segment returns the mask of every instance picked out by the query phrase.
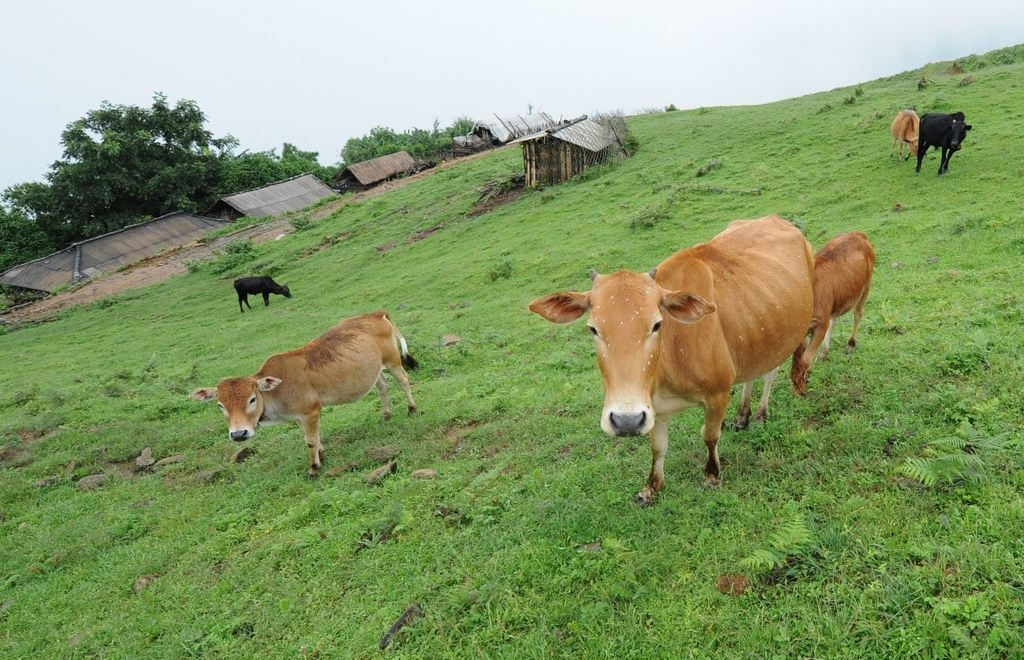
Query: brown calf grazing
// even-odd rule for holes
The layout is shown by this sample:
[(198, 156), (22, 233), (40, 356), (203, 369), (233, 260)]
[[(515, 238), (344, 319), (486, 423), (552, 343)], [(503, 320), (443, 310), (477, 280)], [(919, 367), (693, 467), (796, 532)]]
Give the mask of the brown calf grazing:
[[(891, 125), (891, 132), (893, 139), (893, 143), (890, 156), (896, 155), (901, 160), (907, 160), (912, 155), (917, 157), (918, 149), (920, 119), (915, 111), (907, 109), (897, 113)], [(903, 155), (904, 146), (907, 146), (907, 156)], [(898, 145), (898, 154), (895, 153)]]
[(229, 438), (237, 442), (252, 438), (260, 424), (295, 422), (302, 427), (309, 452), (309, 477), (316, 477), (324, 452), (319, 433), (320, 412), (323, 406), (342, 404), (361, 399), (375, 384), (380, 395), (384, 420), (391, 418), (383, 371), (385, 367), (399, 383), (405, 394), (410, 415), (417, 409), (403, 365), (413, 369), (418, 365), (409, 353), (405, 339), (384, 310), (344, 320), (300, 349), (270, 356), (255, 375), (222, 380), (215, 388), (199, 388), (190, 395), (193, 400), (206, 401), (216, 398), (229, 426)]
[(664, 486), (664, 465), (670, 420), (684, 408), (699, 406), (704, 409), (703, 439), (708, 451), (703, 480), (708, 487), (719, 486), (721, 475), (717, 447), (732, 386), (773, 373), (803, 340), (811, 319), (813, 258), (811, 248), (798, 229), (775, 215), (756, 220), (736, 221), (710, 241), (675, 253), (647, 275), (625, 270), (603, 276), (592, 271), (593, 288), (588, 292), (563, 291), (538, 298), (529, 305), (530, 310), (555, 323), (569, 323), (589, 311), (588, 330), (593, 334), (605, 392), (601, 426), (608, 435), (625, 436), (650, 433), (652, 467), (645, 487), (637, 495), (636, 502), (648, 506)]
[(858, 330), (869, 293), (876, 256), (871, 244), (863, 232), (856, 231), (836, 236), (816, 254), (813, 281), (814, 307), (810, 328), (810, 338), (801, 343), (794, 353), (791, 368), (791, 379), (796, 393), (806, 395), (806, 379), (820, 346), (820, 359), (827, 356), (835, 319), (853, 310), (854, 314), (853, 330), (848, 342), (846, 352), (851, 353), (856, 347)]

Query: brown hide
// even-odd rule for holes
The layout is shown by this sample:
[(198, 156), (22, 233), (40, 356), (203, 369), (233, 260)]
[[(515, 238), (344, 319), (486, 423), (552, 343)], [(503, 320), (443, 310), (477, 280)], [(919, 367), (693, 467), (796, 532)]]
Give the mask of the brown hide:
[(827, 354), (834, 319), (854, 311), (854, 329), (848, 342), (847, 353), (852, 352), (856, 344), (857, 334), (869, 292), (876, 256), (871, 243), (863, 232), (855, 231), (837, 236), (816, 253), (813, 284), (814, 304), (810, 338), (802, 343), (795, 353), (791, 368), (791, 378), (797, 393), (806, 394), (806, 381), (809, 370), (820, 347), (823, 355)]
[(648, 484), (637, 497), (642, 504), (649, 504), (664, 484), (663, 466), (670, 418), (685, 407), (702, 406), (706, 414), (702, 434), (709, 451), (704, 480), (710, 485), (718, 485), (721, 471), (716, 448), (732, 385), (747, 382), (773, 371), (794, 351), (805, 335), (811, 318), (813, 260), (810, 246), (798, 229), (775, 215), (755, 220), (734, 222), (710, 241), (678, 252), (657, 266), (653, 276), (626, 271), (595, 276), (591, 292), (560, 292), (534, 300), (529, 309), (555, 322), (570, 322), (588, 310), (605, 388), (605, 404), (600, 425), (613, 436), (650, 432), (653, 460)]
[(916, 156), (918, 148), (920, 119), (914, 110), (903, 110), (897, 113), (891, 125), (891, 132), (893, 139), (893, 145), (891, 151), (891, 157), (898, 146), (898, 157), (904, 160), (903, 153), (904, 145), (908, 147), (907, 159), (912, 155)]
[(320, 408), (359, 400), (376, 385), (380, 393), (384, 418), (390, 417), (386, 383), (381, 370), (387, 368), (399, 383), (406, 395), (410, 414), (416, 409), (403, 365), (403, 358), (413, 367), (401, 334), (383, 310), (343, 321), (300, 349), (270, 356), (254, 376), (224, 379), (216, 388), (201, 388), (192, 393), (192, 399), (203, 400), (217, 399), (229, 423), (229, 437), (233, 440), (244, 440), (254, 436), (260, 423), (293, 422), (302, 425), (310, 455), (309, 474), (314, 477), (320, 467), (323, 449), (319, 436)]

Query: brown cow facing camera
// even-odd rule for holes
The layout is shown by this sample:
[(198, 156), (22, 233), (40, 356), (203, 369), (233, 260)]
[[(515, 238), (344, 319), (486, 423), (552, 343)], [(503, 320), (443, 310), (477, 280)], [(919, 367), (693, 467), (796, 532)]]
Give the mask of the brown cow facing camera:
[(853, 330), (847, 344), (846, 353), (851, 353), (856, 346), (858, 330), (870, 289), (876, 255), (866, 235), (858, 230), (837, 236), (816, 253), (813, 279), (814, 307), (810, 329), (810, 338), (801, 343), (794, 353), (791, 368), (791, 378), (795, 391), (803, 396), (807, 392), (806, 381), (811, 366), (817, 357), (823, 359), (827, 356), (835, 319), (853, 310), (854, 314)]
[(405, 339), (384, 310), (344, 320), (302, 348), (269, 357), (255, 375), (224, 379), (215, 388), (198, 388), (189, 396), (199, 402), (216, 399), (227, 421), (229, 438), (234, 441), (243, 441), (253, 437), (260, 424), (294, 422), (302, 427), (309, 452), (309, 477), (317, 476), (324, 452), (319, 433), (320, 414), (323, 406), (342, 404), (358, 400), (376, 385), (381, 399), (382, 413), (385, 420), (390, 418), (387, 384), (382, 372), (386, 368), (399, 383), (405, 394), (410, 415), (417, 409), (403, 365), (415, 369), (417, 364), (410, 354)]
[(732, 386), (770, 375), (801, 344), (811, 320), (813, 259), (810, 246), (798, 228), (775, 215), (755, 220), (736, 221), (709, 241), (675, 253), (647, 274), (624, 270), (604, 275), (591, 272), (592, 288), (588, 292), (564, 291), (537, 298), (528, 309), (555, 323), (570, 323), (589, 311), (587, 329), (593, 336), (605, 392), (600, 428), (613, 437), (649, 434), (653, 463), (646, 485), (636, 497), (637, 504), (649, 505), (665, 485), (664, 466), (670, 421), (680, 410), (700, 406), (704, 412), (702, 435), (708, 453), (703, 482), (711, 488), (720, 485), (721, 473), (717, 447)]

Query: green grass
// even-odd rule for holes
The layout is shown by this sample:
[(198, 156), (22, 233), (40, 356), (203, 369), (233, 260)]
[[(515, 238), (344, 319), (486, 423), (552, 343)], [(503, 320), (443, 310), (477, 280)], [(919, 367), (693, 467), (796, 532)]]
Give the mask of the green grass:
[[(521, 169), (520, 152), (508, 148), (370, 200), (350, 204), (301, 232), (163, 283), (68, 311), (60, 320), (0, 335), (0, 654), (6, 657), (373, 656), (386, 629), (415, 601), (424, 611), (388, 652), (403, 657), (474, 656), (664, 657), (669, 656), (1015, 656), (1024, 646), (1024, 482), (1020, 454), (1024, 228), (1022, 137), (1024, 46), (960, 60), (976, 81), (962, 88), (946, 62), (874, 82), (762, 106), (709, 108), (638, 117), (630, 121), (641, 147), (635, 157), (474, 217), (465, 217), (483, 185)], [(807, 399), (797, 399), (780, 379), (768, 424), (722, 435), (723, 488), (702, 490), (701, 414), (685, 411), (673, 422), (663, 496), (648, 510), (630, 503), (650, 468), (646, 439), (610, 439), (598, 429), (602, 392), (591, 341), (582, 324), (556, 327), (525, 311), (531, 298), (556, 290), (587, 287), (587, 268), (647, 270), (675, 250), (712, 237), (730, 221), (776, 212), (794, 221), (817, 248), (836, 233), (860, 228), (871, 237), (879, 259), (856, 354), (841, 354), (851, 319), (840, 320), (831, 359), (814, 366)], [(238, 466), (217, 406), (186, 400), (191, 389), (256, 370), (267, 355), (302, 345), (340, 319), (379, 308), (388, 308), (423, 367), (410, 375), (422, 414), (381, 422), (376, 395), (323, 414), (326, 469), (358, 460), (359, 470), (307, 482), (305, 449), (297, 426), (264, 427), (250, 444), (257, 454)], [(938, 153), (929, 153), (921, 174), (889, 158), (889, 124), (897, 109), (914, 105), (922, 112), (964, 110), (974, 129), (945, 177), (937, 177)], [(928, 457), (935, 440), (956, 436), (963, 423), (990, 437), (1009, 431), (1013, 444), (981, 454), (981, 474), (928, 488), (902, 475), (906, 459)], [(295, 295), (239, 315), (230, 281), (238, 275), (264, 271), (289, 284)], [(360, 478), (374, 466), (362, 452), (380, 444), (400, 448), (399, 471), (375, 487)], [(128, 468), (142, 449), (186, 459), (155, 473), (136, 475)], [(743, 595), (724, 595), (715, 586), (722, 575), (744, 575), (750, 586)], [(103, 470), (113, 475), (105, 487), (81, 493), (72, 480)], [(412, 480), (411, 469), (436, 467), (434, 481)], [(132, 585), (147, 574), (157, 577), (137, 595)], [(35, 482), (55, 474), (63, 481), (40, 488)], [(446, 334), (458, 334), (462, 342), (441, 349)], [(440, 225), (422, 241), (409, 238)], [(933, 84), (917, 91), (923, 73)]]

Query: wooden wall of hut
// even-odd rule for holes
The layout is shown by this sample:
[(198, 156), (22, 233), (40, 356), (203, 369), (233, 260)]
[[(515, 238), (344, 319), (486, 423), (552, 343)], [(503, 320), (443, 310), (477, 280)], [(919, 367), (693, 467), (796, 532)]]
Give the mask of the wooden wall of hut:
[(550, 137), (545, 137), (523, 143), (523, 155), (526, 188), (557, 184), (566, 181), (591, 166), (603, 162), (608, 154), (604, 152), (595, 153), (567, 142)]

